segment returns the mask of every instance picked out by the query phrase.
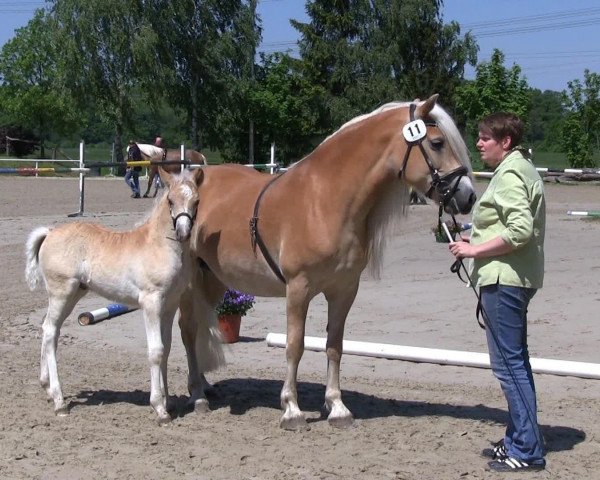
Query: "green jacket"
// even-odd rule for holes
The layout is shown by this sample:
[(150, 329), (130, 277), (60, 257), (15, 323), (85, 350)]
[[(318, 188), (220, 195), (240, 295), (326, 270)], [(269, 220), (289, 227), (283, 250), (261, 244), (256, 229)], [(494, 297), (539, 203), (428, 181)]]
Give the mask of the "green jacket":
[(513, 252), (495, 257), (474, 259), (471, 279), (474, 284), (480, 286), (495, 284), (533, 288), (541, 288), (543, 284), (544, 268), (545, 202), (542, 180), (531, 161), (525, 158), (519, 150), (514, 150), (497, 167), (488, 187), (474, 207), (471, 243), (475, 245), (480, 244), (499, 236), (506, 242), (516, 248)]

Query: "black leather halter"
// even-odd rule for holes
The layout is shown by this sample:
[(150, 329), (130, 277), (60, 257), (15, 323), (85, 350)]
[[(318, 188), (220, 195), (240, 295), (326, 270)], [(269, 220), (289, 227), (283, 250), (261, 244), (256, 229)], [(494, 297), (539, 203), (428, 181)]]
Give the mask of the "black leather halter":
[(270, 180), (262, 189), (255, 203), (253, 215), (249, 223), (251, 242), (253, 251), (256, 257), (256, 245), (258, 245), (261, 252), (267, 263), (277, 278), (286, 284), (286, 280), (276, 261), (273, 259), (260, 235), (258, 228), (258, 221), (259, 219), (258, 214), (261, 200), (267, 189), (277, 180), (282, 177), (285, 172), (283, 172)]
[[(438, 171), (431, 161), (422, 143), (426, 135), (417, 140), (411, 141), (405, 138), (408, 145), (403, 161), (402, 168), (399, 175), (401, 177), (405, 169), (413, 146), (418, 146), (429, 169), (432, 181), (426, 195), (428, 198), (432, 198), (432, 194), (434, 190), (438, 193), (440, 204), (445, 206), (452, 198), (456, 192), (458, 187), (460, 177), (468, 174), (468, 169), (463, 166), (451, 171), (441, 177)], [(416, 104), (410, 104), (410, 122), (415, 121), (415, 116)], [(435, 126), (435, 124), (426, 124), (426, 125)]]

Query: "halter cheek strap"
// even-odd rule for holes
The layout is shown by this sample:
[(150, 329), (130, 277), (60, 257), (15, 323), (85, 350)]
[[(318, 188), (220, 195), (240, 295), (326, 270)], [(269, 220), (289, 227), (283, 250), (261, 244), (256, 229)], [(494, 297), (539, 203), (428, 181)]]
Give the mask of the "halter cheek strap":
[(456, 177), (460, 177), (468, 173), (467, 167), (462, 166), (452, 171), (441, 177), (438, 171), (431, 161), (422, 143), (426, 136), (426, 130), (427, 126), (422, 119), (415, 119), (416, 104), (412, 103), (409, 108), (410, 122), (403, 127), (403, 134), (408, 146), (406, 150), (399, 175), (400, 178), (405, 170), (413, 146), (418, 146), (429, 169), (432, 180), (426, 195), (429, 199), (435, 189), (441, 200), (440, 204), (445, 204), (453, 197), (457, 190), (458, 186), (458, 181), (452, 182)]

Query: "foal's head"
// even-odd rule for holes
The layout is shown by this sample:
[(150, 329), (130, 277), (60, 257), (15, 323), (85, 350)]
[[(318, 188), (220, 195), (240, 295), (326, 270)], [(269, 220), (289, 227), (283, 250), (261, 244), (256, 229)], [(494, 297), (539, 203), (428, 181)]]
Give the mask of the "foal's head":
[(401, 170), (401, 174), (405, 181), (444, 207), (448, 213), (469, 213), (476, 200), (476, 194), (470, 178), (471, 168), (467, 149), (454, 123), (448, 114), (436, 104), (438, 97), (437, 93), (424, 102), (415, 101), (409, 105), (407, 122), (404, 126), (402, 134), (407, 145), (407, 149)]
[(178, 174), (171, 174), (159, 166), (159, 173), (161, 177), (168, 189), (166, 194), (171, 216), (178, 241), (182, 242), (189, 239), (195, 218), (199, 201), (199, 197), (197, 187), (201, 182), (203, 177), (203, 173), (202, 169), (186, 170)]

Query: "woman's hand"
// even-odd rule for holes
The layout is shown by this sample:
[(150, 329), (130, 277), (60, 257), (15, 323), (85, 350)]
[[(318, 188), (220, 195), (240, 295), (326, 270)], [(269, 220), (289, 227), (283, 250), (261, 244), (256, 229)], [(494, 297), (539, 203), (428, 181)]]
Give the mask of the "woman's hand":
[(449, 244), (449, 249), (452, 254), (458, 259), (465, 258), (474, 258), (476, 254), (476, 248), (469, 243), (465, 241), (457, 241)]

